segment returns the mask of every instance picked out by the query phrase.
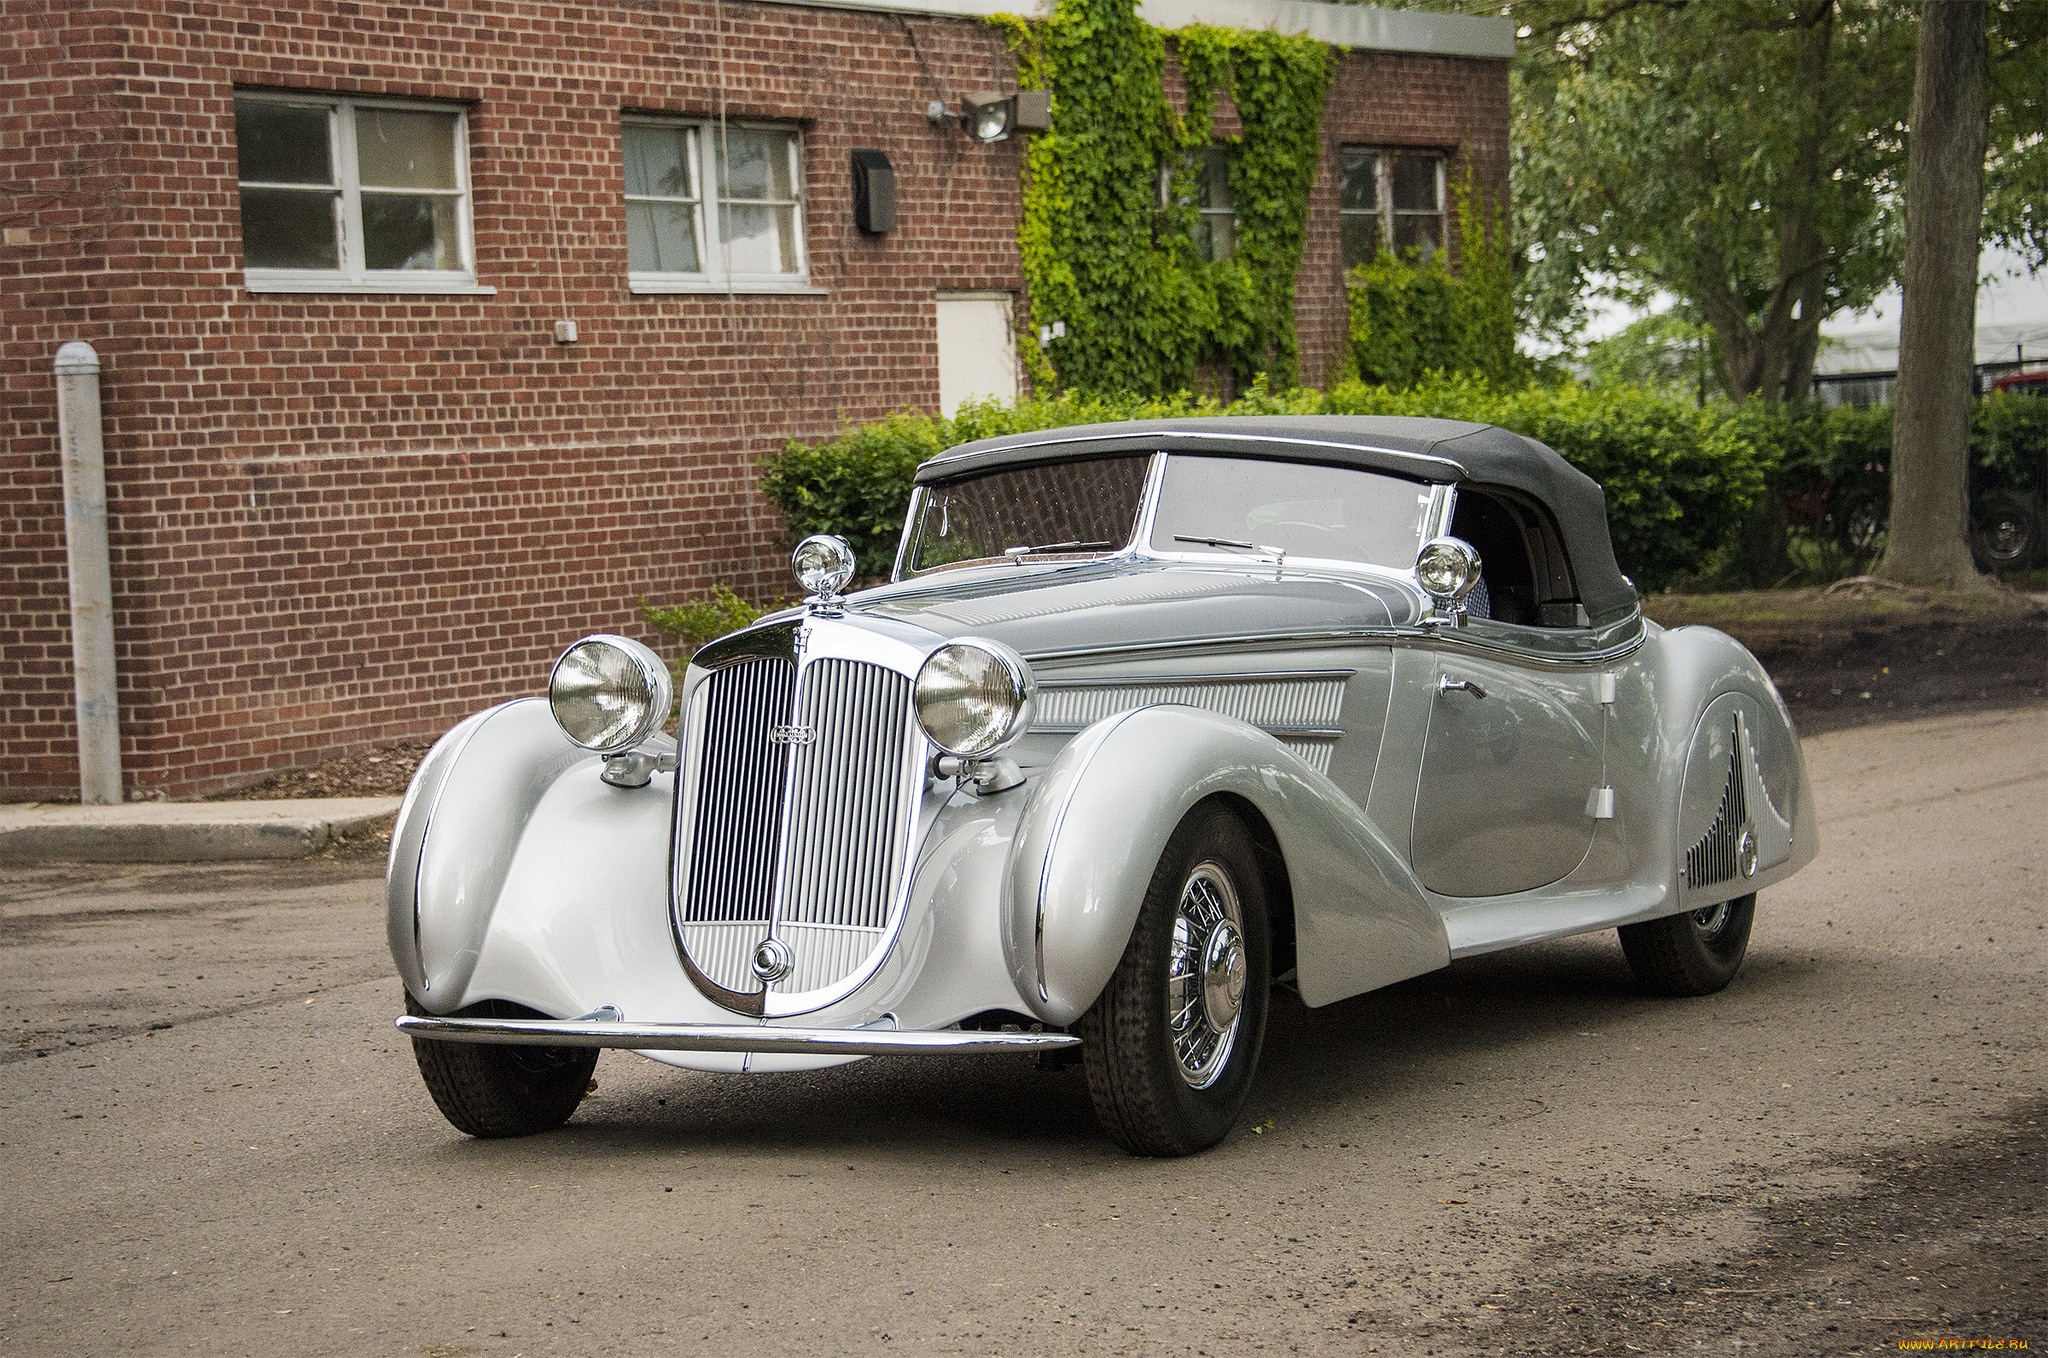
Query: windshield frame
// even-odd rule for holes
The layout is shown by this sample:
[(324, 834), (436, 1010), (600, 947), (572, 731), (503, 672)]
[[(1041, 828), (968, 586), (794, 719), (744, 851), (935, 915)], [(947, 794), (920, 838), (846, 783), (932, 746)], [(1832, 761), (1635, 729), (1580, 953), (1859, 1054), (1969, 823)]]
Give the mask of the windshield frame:
[[(1169, 458), (1237, 458), (1346, 468), (1343, 463), (1308, 457), (1261, 457), (1252, 450), (1211, 452), (1161, 448), (1150, 453), (1139, 510), (1128, 543), (1114, 551), (1051, 553), (1019, 557), (986, 557), (938, 565), (919, 571), (911, 569), (927, 495), (947, 483), (914, 486), (890, 579), (892, 583), (929, 578), (945, 572), (966, 569), (1046, 567), (1070, 568), (1123, 560), (1145, 560), (1209, 568), (1226, 563), (1238, 569), (1299, 570), (1316, 574), (1361, 575), (1398, 582), (1423, 598), (1412, 561), (1404, 568), (1348, 559), (1285, 554), (1283, 562), (1272, 554), (1188, 543), (1183, 550), (1166, 551), (1152, 547)], [(1447, 533), (1455, 494), (1455, 484), (1414, 479), (1414, 486), (1429, 493), (1429, 503), (1423, 513), (1422, 543)], [(1376, 474), (1403, 482), (1412, 479), (1382, 470)]]
[[(1136, 455), (1147, 462), (1137, 508), (1127, 542), (1113, 550), (1078, 550), (978, 557), (936, 564), (918, 571), (911, 565), (920, 546), (925, 504), (932, 491), (946, 488), (951, 482), (915, 485), (889, 579), (893, 583), (932, 577), (946, 572), (989, 567), (1021, 568), (1026, 566), (1067, 565), (1133, 558), (1149, 530), (1167, 455), (1161, 451)], [(1105, 454), (1105, 458), (1133, 458), (1132, 453)], [(1091, 461), (1095, 458), (1071, 458), (1064, 461)]]

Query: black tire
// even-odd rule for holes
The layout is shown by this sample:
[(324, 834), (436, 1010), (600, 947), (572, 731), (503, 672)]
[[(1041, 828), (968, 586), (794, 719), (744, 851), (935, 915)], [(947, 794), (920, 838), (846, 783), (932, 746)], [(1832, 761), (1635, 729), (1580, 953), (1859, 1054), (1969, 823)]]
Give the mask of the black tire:
[(1754, 919), (1756, 894), (1752, 893), (1708, 908), (1620, 927), (1618, 931), (1624, 954), (1639, 984), (1650, 993), (1668, 996), (1702, 996), (1720, 991), (1732, 981), (1744, 958)]
[[(1182, 1156), (1209, 1148), (1230, 1132), (1250, 1090), (1266, 1026), (1271, 980), (1270, 935), (1266, 895), (1254, 843), (1239, 818), (1219, 806), (1193, 810), (1174, 831), (1161, 855), (1125, 953), (1103, 993), (1078, 1023), (1089, 1090), (1099, 1122), (1108, 1134), (1133, 1155)], [(1206, 1001), (1198, 964), (1212, 942), (1217, 950), (1218, 975), (1214, 1007)], [(1214, 1015), (1230, 1013), (1230, 996), (1241, 973), (1241, 994), (1227, 1029), (1215, 1026)], [(1237, 913), (1228, 932), (1220, 926), (1233, 896)], [(1175, 994), (1179, 993), (1182, 1027), (1176, 1031)], [(1178, 931), (1186, 901), (1187, 926)]]
[(2025, 496), (2002, 492), (1988, 495), (1972, 506), (1972, 544), (1975, 557), (1981, 568), (1996, 573), (2026, 571), (2040, 555), (2040, 523), (2034, 507)]
[[(600, 1051), (593, 1048), (482, 1044), (413, 1038), (414, 1055), (428, 1091), (447, 1120), (460, 1131), (478, 1138), (517, 1137), (552, 1130), (565, 1124), (587, 1092)], [(548, 1018), (543, 1014), (506, 1001), (488, 1001), (457, 1011), (455, 1017)], [(428, 1012), (408, 992), (406, 1012), (420, 1017)]]

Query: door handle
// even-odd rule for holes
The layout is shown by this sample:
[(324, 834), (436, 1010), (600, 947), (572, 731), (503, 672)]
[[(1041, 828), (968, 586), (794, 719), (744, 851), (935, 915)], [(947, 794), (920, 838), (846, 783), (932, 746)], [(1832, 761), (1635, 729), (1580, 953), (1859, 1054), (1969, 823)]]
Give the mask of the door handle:
[(1455, 691), (1464, 691), (1469, 693), (1476, 699), (1483, 699), (1487, 696), (1484, 688), (1474, 681), (1463, 679), (1453, 679), (1446, 674), (1440, 677), (1438, 688), (1439, 693), (1449, 693)]

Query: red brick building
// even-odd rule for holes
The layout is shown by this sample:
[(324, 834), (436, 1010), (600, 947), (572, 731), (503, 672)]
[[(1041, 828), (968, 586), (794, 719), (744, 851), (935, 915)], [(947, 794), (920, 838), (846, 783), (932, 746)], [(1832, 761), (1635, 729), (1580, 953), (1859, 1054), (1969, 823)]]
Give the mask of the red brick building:
[[(89, 341), (101, 357), (124, 784), (129, 795), (199, 796), (340, 752), (435, 733), (478, 706), (538, 689), (550, 660), (577, 634), (635, 628), (632, 597), (682, 598), (723, 582), (761, 599), (787, 592), (781, 522), (755, 489), (762, 455), (904, 406), (940, 405), (942, 304), (956, 298), (1028, 317), (1016, 246), (1022, 141), (978, 144), (927, 106), (1017, 85), (1003, 34), (977, 16), (1023, 5), (964, 0), (865, 5), (633, 0), (587, 5), (312, 0), (290, 7), (198, 0), (30, 0), (4, 9), (0, 322), (0, 798), (76, 797), (78, 778), (53, 356), (65, 340)], [(1343, 233), (1448, 230), (1418, 196), (1427, 165), (1505, 195), (1509, 29), (1500, 22), (1273, 0), (1159, 0), (1150, 21), (1272, 24), (1351, 44), (1332, 93), (1297, 307), (1305, 380), (1317, 381), (1343, 331)], [(885, 235), (856, 225), (850, 161), (856, 148), (884, 151), (895, 175), (897, 222)], [(1362, 208), (1363, 175), (1383, 196)]]

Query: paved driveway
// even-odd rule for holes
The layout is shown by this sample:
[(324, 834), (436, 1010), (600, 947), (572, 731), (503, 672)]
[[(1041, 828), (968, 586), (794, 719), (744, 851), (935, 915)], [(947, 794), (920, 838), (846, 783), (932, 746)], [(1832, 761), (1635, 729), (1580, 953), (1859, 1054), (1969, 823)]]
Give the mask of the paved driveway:
[(1748, 966), (1725, 995), (1680, 1003), (1635, 996), (1611, 934), (1492, 956), (1317, 1012), (1280, 1002), (1264, 1068), (1241, 1129), (1217, 1151), (1181, 1163), (1130, 1160), (1096, 1134), (1078, 1072), (1042, 1073), (1026, 1061), (880, 1059), (805, 1076), (689, 1076), (619, 1053), (602, 1058), (598, 1090), (564, 1132), (507, 1144), (464, 1140), (434, 1110), (390, 1021), (401, 999), (385, 958), (374, 864), (0, 871), (4, 1011), (0, 1354), (1201, 1353), (1728, 1352), (1878, 1352), (1918, 1336), (2048, 1340), (2043, 1056), (2048, 850), (2048, 708), (1840, 732), (1807, 742), (1825, 838), (1820, 861), (1764, 899)]

